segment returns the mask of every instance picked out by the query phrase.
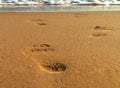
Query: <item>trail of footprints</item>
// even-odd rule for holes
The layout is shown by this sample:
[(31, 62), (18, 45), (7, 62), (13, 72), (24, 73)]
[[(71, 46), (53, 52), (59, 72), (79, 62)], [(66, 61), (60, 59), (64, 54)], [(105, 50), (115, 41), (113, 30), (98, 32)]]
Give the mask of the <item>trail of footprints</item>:
[[(55, 50), (51, 45), (47, 44), (37, 44), (39, 45), (34, 45), (27, 47), (23, 49), (22, 50), (22, 51), (25, 56), (30, 56), (28, 57), (33, 58), (34, 62), (35, 60), (37, 64), (38, 63), (41, 68), (41, 70), (43, 70), (50, 73), (57, 73), (64, 72), (67, 68), (67, 66), (60, 62), (57, 62), (52, 59), (50, 58), (52, 58), (51, 55), (52, 52), (55, 52)], [(84, 65), (79, 65), (78, 71), (79, 70), (81, 72), (98, 72), (105, 71), (106, 69), (102, 67), (94, 65), (82, 64)], [(108, 31), (113, 29), (103, 26), (95, 26), (94, 28), (94, 32), (92, 34), (93, 37), (102, 37), (108, 35)], [(36, 19), (38, 20), (34, 20), (32, 21), (38, 22), (38, 24), (44, 25), (44, 23), (39, 23), (39, 22), (43, 21), (40, 19)]]
[[(66, 65), (60, 62), (57, 62), (50, 58), (53, 58), (49, 56), (51, 56), (50, 54), (56, 50), (48, 44), (38, 44), (40, 45), (35, 45), (27, 47), (23, 49), (22, 50), (23, 54), (29, 57), (30, 58), (32, 58), (40, 67), (40, 69), (49, 73), (60, 73), (66, 71), (67, 67)], [(103, 67), (98, 66), (94, 65), (84, 64), (79, 65), (73, 64), (75, 65), (70, 65), (76, 68), (76, 70), (78, 70), (80, 72), (88, 72), (86, 73), (90, 72), (88, 73), (97, 72), (101, 72), (105, 70)]]
[(113, 29), (108, 27), (102, 26), (95, 26), (94, 28), (94, 32), (92, 34), (93, 37), (103, 37), (108, 35), (108, 31), (112, 30)]
[[(54, 52), (56, 50), (53, 48), (48, 44), (41, 44), (39, 45), (34, 45), (23, 49), (22, 51), (24, 54), (25, 55), (29, 56), (35, 60), (36, 62), (37, 63), (38, 63), (41, 68), (41, 70), (43, 70), (47, 72), (54, 73), (58, 73), (62, 72), (66, 70), (66, 66), (64, 64), (54, 61), (51, 59), (53, 57), (50, 57), (50, 53)], [(39, 57), (36, 57), (37, 56)]]

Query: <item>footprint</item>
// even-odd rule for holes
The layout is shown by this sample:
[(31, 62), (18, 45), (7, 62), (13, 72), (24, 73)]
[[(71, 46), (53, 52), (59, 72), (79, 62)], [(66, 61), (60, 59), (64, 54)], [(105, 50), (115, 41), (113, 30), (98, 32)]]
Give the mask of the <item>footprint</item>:
[(39, 25), (46, 25), (46, 23), (36, 23)]
[(94, 29), (94, 32), (92, 34), (93, 37), (103, 37), (108, 35), (109, 30), (112, 30), (112, 28), (104, 26), (96, 26), (92, 29)]
[(51, 46), (47, 44), (41, 44), (39, 45), (34, 45), (32, 46), (30, 51), (35, 53), (36, 52), (44, 52), (42, 51), (46, 52), (53, 51), (56, 49), (52, 48), (51, 47)]
[(31, 21), (38, 25), (46, 25), (48, 24), (44, 23), (42, 19), (34, 19)]
[(51, 62), (47, 63), (41, 64), (41, 67), (45, 69), (42, 70), (45, 70), (49, 72), (61, 72), (66, 70), (66, 66), (64, 64), (55, 62)]
[(107, 33), (99, 32), (95, 32), (97, 33), (93, 33), (92, 36), (95, 37), (102, 37), (108, 35)]
[(48, 44), (38, 44), (40, 45), (35, 45), (29, 46), (23, 49), (22, 50), (23, 54), (27, 56), (28, 57), (46, 57), (44, 58), (48, 57), (49, 59), (50, 55), (48, 54), (50, 54), (54, 51), (56, 50)]
[(63, 64), (59, 62), (54, 61), (52, 55), (51, 57), (52, 52), (56, 51), (55, 50), (52, 46), (51, 48), (51, 45), (47, 44), (38, 44), (40, 45), (35, 45), (28, 47), (27, 47), (23, 49), (22, 48), (22, 53), (26, 56), (34, 60), (41, 70), (45, 71), (49, 73), (58, 73), (62, 72), (66, 70), (66, 66)]
[(96, 26), (95, 25), (94, 30), (111, 30), (113, 29), (108, 27), (102, 26)]

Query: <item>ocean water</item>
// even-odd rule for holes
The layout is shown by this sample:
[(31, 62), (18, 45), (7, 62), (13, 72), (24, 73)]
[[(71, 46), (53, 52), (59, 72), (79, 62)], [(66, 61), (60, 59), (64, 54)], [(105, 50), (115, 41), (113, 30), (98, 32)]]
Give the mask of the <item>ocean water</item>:
[(52, 5), (54, 6), (48, 5), (41, 5), (39, 6), (12, 6), (0, 7), (0, 12), (72, 12), (87, 11), (120, 11), (120, 5), (116, 5), (106, 6), (96, 6), (84, 5), (86, 6), (82, 5), (84, 6), (78, 5), (70, 6), (66, 6)]

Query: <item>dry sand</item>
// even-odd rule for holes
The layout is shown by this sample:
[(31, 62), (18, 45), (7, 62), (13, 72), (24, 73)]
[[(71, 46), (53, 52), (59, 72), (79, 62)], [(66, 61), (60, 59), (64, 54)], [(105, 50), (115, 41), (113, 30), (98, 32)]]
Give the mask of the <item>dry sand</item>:
[(120, 88), (120, 25), (120, 12), (75, 12), (71, 13), (0, 13), (0, 88)]

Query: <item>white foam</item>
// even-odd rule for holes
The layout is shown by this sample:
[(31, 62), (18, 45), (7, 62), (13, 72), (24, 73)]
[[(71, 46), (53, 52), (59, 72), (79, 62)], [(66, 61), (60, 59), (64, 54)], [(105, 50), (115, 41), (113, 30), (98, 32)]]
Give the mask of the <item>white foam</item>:
[(0, 0), (0, 3), (5, 4), (40, 4), (53, 5), (63, 5), (67, 4), (71, 5), (78, 4), (79, 5), (84, 4), (82, 5), (87, 4), (97, 4), (101, 5), (102, 4), (107, 5), (111, 4), (115, 5), (116, 4), (120, 4), (120, 1), (114, 0), (107, 0), (103, 1), (97, 0), (42, 0), (37, 2), (37, 1), (23, 0), (19, 2), (19, 0), (8, 0), (4, 1)]

